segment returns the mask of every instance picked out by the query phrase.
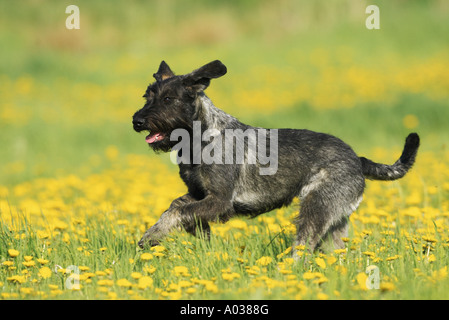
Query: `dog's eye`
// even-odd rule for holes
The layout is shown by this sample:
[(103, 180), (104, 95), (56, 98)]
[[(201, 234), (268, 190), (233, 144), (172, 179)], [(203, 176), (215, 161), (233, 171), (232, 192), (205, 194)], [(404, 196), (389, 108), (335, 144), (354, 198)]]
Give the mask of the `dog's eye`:
[(173, 99), (170, 97), (166, 97), (163, 99), (164, 103), (168, 104), (172, 102)]

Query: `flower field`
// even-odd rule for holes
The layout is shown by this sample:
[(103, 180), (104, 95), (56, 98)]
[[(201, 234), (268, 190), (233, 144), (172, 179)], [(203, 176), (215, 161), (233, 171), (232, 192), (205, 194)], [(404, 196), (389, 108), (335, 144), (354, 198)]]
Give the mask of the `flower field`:
[[(162, 31), (148, 21), (152, 37), (134, 30), (142, 25), (131, 21), (120, 30), (111, 21), (132, 13), (139, 17), (143, 9), (120, 6), (100, 23), (95, 20), (104, 11), (93, 4), (80, 5), (87, 15), (76, 37), (50, 24), (62, 9), (46, 6), (45, 16), (31, 0), (29, 8), (18, 11), (1, 2), (0, 22), (14, 27), (20, 36), (17, 40), (1, 27), (0, 44), (6, 49), (0, 55), (0, 299), (295, 299), (449, 299), (449, 129), (449, 46), (439, 38), (449, 26), (443, 14), (449, 10), (443, 1), (429, 1), (433, 6), (406, 9), (387, 4), (380, 12), (403, 11), (405, 21), (411, 17), (423, 17), (417, 44), (402, 35), (409, 29), (394, 24), (395, 18), (386, 14), (380, 31), (376, 34), (357, 27), (357, 14), (348, 16), (348, 21), (333, 22), (323, 2), (316, 1), (330, 20), (314, 22), (322, 26), (315, 34), (295, 20), (284, 26), (272, 19), (286, 16), (266, 4), (257, 9), (261, 19), (251, 20), (254, 15), (245, 6), (233, 8), (207, 7), (188, 21), (166, 16), (165, 32), (180, 44), (165, 43)], [(167, 154), (155, 155), (146, 146), (144, 137), (132, 130), (131, 115), (143, 105), (142, 96), (162, 58), (179, 74), (186, 73), (217, 57), (227, 65), (229, 72), (225, 77), (213, 81), (207, 93), (218, 107), (248, 123), (268, 127), (304, 128), (331, 133), (348, 142), (358, 154), (382, 163), (393, 163), (399, 156), (408, 132), (418, 132), (422, 140), (415, 167), (402, 179), (392, 182), (368, 181), (362, 204), (350, 217), (350, 228), (345, 249), (311, 254), (304, 248), (298, 248), (299, 261), (295, 262), (291, 249), (295, 228), (291, 221), (298, 213), (300, 201), (295, 199), (294, 204), (251, 219), (235, 218), (224, 224), (213, 224), (210, 242), (180, 231), (173, 233), (159, 246), (142, 250), (136, 245), (141, 236), (159, 217), (175, 198), (185, 193), (186, 189)], [(206, 19), (217, 22), (208, 32), (195, 25)], [(34, 29), (25, 23), (31, 10), (36, 10)], [(266, 22), (277, 22), (276, 27), (266, 28)], [(348, 0), (347, 5), (357, 11), (359, 7)], [(5, 16), (9, 9), (17, 18)], [(246, 16), (247, 26), (238, 24)], [(364, 7), (359, 13), (365, 18)]]
[[(82, 179), (74, 174), (58, 178), (43, 178), (25, 182), (9, 188), (2, 187), (0, 207), (2, 212), (0, 285), (2, 298), (137, 299), (141, 298), (160, 299), (236, 298), (301, 299), (448, 298), (449, 210), (449, 179), (448, 153), (444, 154), (444, 162), (435, 163), (433, 153), (421, 153), (415, 169), (402, 181), (389, 183), (369, 182), (362, 206), (351, 216), (351, 229), (346, 248), (325, 254), (319, 253), (311, 255), (304, 249), (297, 252), (305, 259), (298, 263), (293, 262), (290, 245), (295, 229), (291, 222), (297, 211), (298, 204), (250, 220), (234, 219), (225, 224), (213, 224), (211, 241), (207, 242), (182, 232), (175, 233), (160, 246), (145, 250), (137, 249), (136, 243), (143, 232), (157, 220), (159, 215), (169, 205), (170, 200), (182, 194), (184, 187), (174, 171), (156, 158), (128, 154), (122, 166), (110, 165), (108, 169)], [(379, 268), (378, 289), (366, 284), (370, 268)], [(119, 156), (115, 148), (111, 147), (105, 150), (103, 161), (108, 162)], [(69, 267), (74, 265), (78, 268), (75, 274)], [(15, 206), (5, 199), (14, 199)], [(147, 170), (147, 165), (151, 160), (151, 170)]]

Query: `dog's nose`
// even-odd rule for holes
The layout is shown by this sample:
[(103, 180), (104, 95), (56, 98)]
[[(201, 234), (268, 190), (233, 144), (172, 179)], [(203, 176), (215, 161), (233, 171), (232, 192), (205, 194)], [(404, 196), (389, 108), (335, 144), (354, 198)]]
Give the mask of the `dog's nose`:
[(134, 117), (132, 123), (133, 121), (133, 126), (135, 130), (142, 130), (142, 129), (145, 124), (145, 119), (141, 118)]

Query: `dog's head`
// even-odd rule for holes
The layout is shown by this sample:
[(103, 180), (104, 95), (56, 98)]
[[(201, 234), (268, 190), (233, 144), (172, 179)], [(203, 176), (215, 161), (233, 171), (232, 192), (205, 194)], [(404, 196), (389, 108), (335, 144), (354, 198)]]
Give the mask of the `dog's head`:
[(170, 135), (173, 130), (178, 129), (187, 129), (190, 133), (193, 123), (193, 116), (195, 112), (195, 101), (199, 94), (209, 86), (211, 79), (223, 76), (227, 71), (226, 67), (220, 61), (215, 60), (190, 73), (183, 75), (175, 75), (164, 61), (162, 61), (157, 72), (152, 76), (157, 80), (149, 85), (144, 95), (145, 101), (143, 108), (136, 112), (133, 117), (133, 124), (134, 130), (138, 132), (149, 130), (149, 135), (146, 136), (146, 142), (156, 151), (170, 151), (173, 146), (178, 142), (170, 140)]

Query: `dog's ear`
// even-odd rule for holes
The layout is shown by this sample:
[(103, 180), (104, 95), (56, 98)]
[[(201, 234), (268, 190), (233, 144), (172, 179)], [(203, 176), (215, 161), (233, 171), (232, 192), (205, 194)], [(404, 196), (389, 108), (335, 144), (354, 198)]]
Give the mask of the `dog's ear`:
[(158, 73), (154, 73), (153, 76), (158, 82), (165, 80), (174, 76), (174, 74), (171, 70), (170, 68), (165, 61), (162, 61), (157, 72)]
[(226, 74), (227, 70), (226, 66), (218, 60), (215, 60), (184, 76), (183, 77), (183, 84), (187, 87), (196, 92), (204, 91), (209, 85), (211, 79), (218, 78)]

